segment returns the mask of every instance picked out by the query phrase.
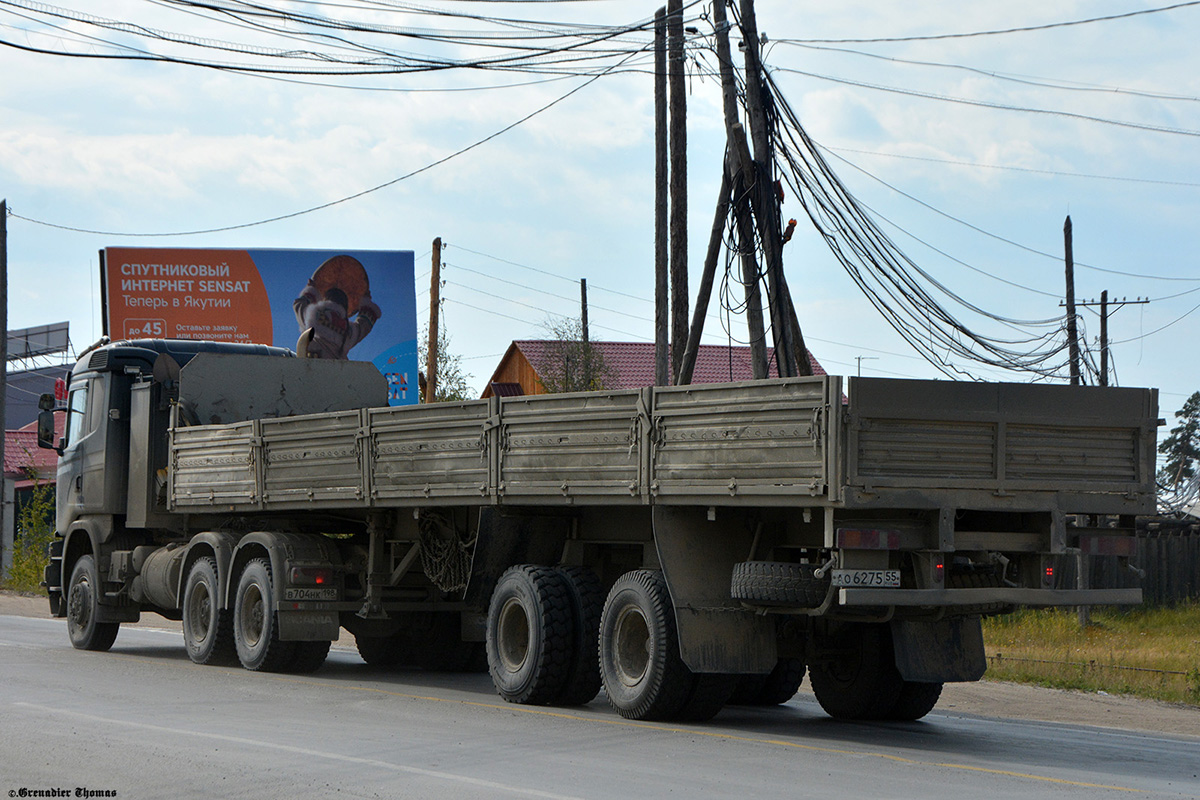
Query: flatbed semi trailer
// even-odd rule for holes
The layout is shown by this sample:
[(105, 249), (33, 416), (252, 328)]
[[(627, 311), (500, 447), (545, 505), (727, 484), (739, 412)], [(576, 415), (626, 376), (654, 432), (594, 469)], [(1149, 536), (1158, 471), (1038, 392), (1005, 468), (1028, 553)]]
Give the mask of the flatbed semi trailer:
[(69, 380), (67, 436), (53, 443), (52, 398), (45, 399), (39, 443), (59, 449), (57, 537), (46, 576), (52, 612), (65, 617), (74, 646), (98, 651), (112, 647), (120, 625), (148, 611), (181, 621), (192, 661), (285, 671), (315, 671), (343, 627), (353, 634), (364, 661), (442, 669), (487, 668), (500, 695), (513, 702), (570, 705), (592, 701), (602, 688), (619, 714), (636, 719), (706, 720), (728, 702), (775, 703), (792, 696), (807, 671), (821, 706), (838, 718), (917, 719), (934, 707), (944, 682), (978, 680), (986, 669), (980, 617), (1018, 607), (1139, 603), (1140, 589), (1078, 589), (1061, 586), (1059, 566), (1078, 555), (1133, 555), (1134, 516), (1154, 511), (1155, 390), (820, 377), (387, 407), (385, 379), (369, 364), (298, 359), (275, 347), (139, 339), (106, 344), (81, 357)]

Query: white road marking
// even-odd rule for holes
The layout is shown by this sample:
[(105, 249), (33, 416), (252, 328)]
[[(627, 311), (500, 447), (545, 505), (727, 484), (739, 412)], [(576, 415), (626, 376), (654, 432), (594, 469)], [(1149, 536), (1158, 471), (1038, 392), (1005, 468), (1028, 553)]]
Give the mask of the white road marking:
[(519, 795), (554, 800), (583, 800), (578, 797), (553, 793), (440, 771), (307, 748), (216, 733), (202, 732), (97, 716), (32, 703), (16, 702), (13, 706), (61, 716), (161, 733), (223, 741), (228, 743), (261, 748), (355, 765), (373, 767), (389, 771), (417, 775)]

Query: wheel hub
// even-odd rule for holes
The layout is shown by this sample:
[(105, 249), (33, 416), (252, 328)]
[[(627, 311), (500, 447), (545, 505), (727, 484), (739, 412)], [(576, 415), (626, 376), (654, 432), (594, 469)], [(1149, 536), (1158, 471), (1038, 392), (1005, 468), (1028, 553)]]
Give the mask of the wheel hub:
[(650, 666), (651, 639), (649, 627), (645, 615), (634, 606), (627, 606), (620, 611), (615, 626), (614, 666), (619, 678), (624, 685), (631, 687), (636, 685), (643, 680)]
[(497, 628), (497, 650), (504, 668), (510, 672), (516, 672), (523, 666), (529, 654), (530, 646), (530, 626), (528, 616), (524, 608), (517, 598), (509, 598), (502, 607)]

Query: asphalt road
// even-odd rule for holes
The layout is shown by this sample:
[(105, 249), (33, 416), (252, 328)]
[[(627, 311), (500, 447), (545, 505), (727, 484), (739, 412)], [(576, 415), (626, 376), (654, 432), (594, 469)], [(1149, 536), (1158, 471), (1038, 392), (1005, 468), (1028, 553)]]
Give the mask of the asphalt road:
[(777, 709), (726, 708), (711, 724), (681, 725), (627, 722), (610, 710), (602, 697), (576, 710), (507, 705), (494, 694), (487, 676), (376, 670), (365, 666), (353, 651), (337, 646), (323, 668), (311, 677), (258, 674), (235, 668), (196, 667), (186, 658), (178, 632), (125, 627), (110, 653), (85, 653), (70, 648), (62, 621), (0, 615), (0, 797), (38, 796), (31, 791), (65, 790), (60, 796), (113, 796), (123, 798), (223, 797), (228, 798), (503, 798), (874, 798), (1005, 798), (1200, 797), (1200, 738), (963, 715), (937, 710), (920, 723), (852, 724), (829, 720), (806, 694)]

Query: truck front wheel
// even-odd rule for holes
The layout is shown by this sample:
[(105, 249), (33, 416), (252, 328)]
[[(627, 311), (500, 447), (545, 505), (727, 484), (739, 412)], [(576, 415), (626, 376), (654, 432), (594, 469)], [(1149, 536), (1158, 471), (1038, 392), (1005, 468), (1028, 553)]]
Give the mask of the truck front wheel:
[(67, 594), (67, 625), (70, 641), (77, 650), (106, 651), (113, 645), (119, 629), (119, 623), (98, 622), (99, 594), (102, 590), (94, 558), (90, 554), (79, 557), (72, 574)]
[(250, 561), (241, 573), (236, 593), (234, 613), (234, 637), (238, 659), (247, 670), (277, 672), (286, 670), (292, 663), (295, 650), (295, 643), (280, 641), (270, 566), (266, 559), (259, 558)]
[(234, 642), (232, 614), (229, 610), (220, 608), (220, 597), (216, 563), (212, 558), (205, 557), (196, 561), (189, 572), (184, 591), (182, 615), (182, 626), (185, 644), (190, 659), (196, 664), (232, 665), (237, 663), (237, 654)]
[(492, 595), (487, 622), (486, 641), (489, 670), (498, 693), (509, 702), (525, 704), (548, 704), (556, 701), (563, 691), (568, 675), (574, 640), (573, 612), (566, 579), (554, 569), (533, 565), (517, 565), (502, 574)]

